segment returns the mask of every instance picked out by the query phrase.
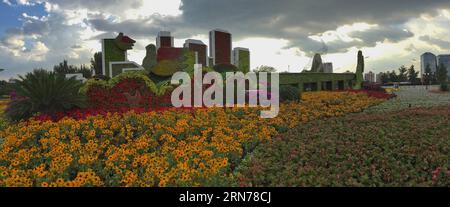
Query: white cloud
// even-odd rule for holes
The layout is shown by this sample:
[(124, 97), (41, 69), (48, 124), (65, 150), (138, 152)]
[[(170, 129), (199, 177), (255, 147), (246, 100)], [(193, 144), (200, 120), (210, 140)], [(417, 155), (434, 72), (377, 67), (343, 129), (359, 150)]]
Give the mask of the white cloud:
[[(362, 49), (367, 57), (367, 68), (375, 72), (394, 69), (403, 64), (419, 64), (412, 59), (417, 59), (422, 52), (449, 53), (448, 49), (441, 43), (450, 42), (450, 10), (435, 10), (446, 6), (448, 2), (438, 0), (425, 5), (422, 0), (411, 0), (408, 7), (395, 1), (388, 6), (382, 3), (353, 1), (327, 1), (327, 7), (320, 7), (323, 2), (283, 0), (276, 4), (264, 2), (256, 4), (250, 0), (240, 2), (241, 7), (234, 6), (232, 1), (178, 0), (136, 0), (127, 1), (121, 0), (3, 0), (4, 4), (28, 6), (42, 3), (49, 14), (42, 17), (23, 14), (20, 18), (24, 25), (0, 37), (0, 47), (4, 52), (0, 56), (1, 66), (10, 70), (0, 73), (4, 78), (29, 71), (36, 67), (51, 68), (64, 58), (69, 59), (69, 63), (76, 64), (88, 63), (93, 53), (100, 50), (100, 37), (113, 37), (115, 32), (122, 31), (139, 41), (134, 50), (129, 53), (129, 59), (140, 63), (145, 55), (145, 45), (155, 42), (155, 36), (158, 30), (171, 30), (175, 37), (175, 45), (181, 47), (186, 38), (200, 39), (208, 44), (208, 30), (218, 27), (223, 27), (233, 33), (233, 46), (248, 47), (251, 51), (251, 68), (261, 65), (271, 65), (282, 71), (298, 72), (308, 67), (313, 52), (320, 51), (325, 43), (329, 51), (322, 58), (333, 63), (338, 72), (355, 69), (357, 49)], [(343, 7), (353, 2), (354, 8)], [(327, 12), (330, 7), (333, 12)]]
[(12, 6), (12, 3), (8, 0), (3, 0), (3, 3), (8, 4), (6, 5)]
[[(166, 15), (173, 16), (177, 16), (183, 13), (181, 11), (179, 8), (181, 1), (179, 0), (164, 0), (164, 4), (163, 2), (162, 4), (160, 0), (146, 0), (142, 2), (142, 6), (138, 8), (134, 8), (126, 11), (124, 12), (123, 17), (125, 19), (141, 19), (152, 16), (154, 14)], [(120, 14), (117, 16), (121, 16)]]

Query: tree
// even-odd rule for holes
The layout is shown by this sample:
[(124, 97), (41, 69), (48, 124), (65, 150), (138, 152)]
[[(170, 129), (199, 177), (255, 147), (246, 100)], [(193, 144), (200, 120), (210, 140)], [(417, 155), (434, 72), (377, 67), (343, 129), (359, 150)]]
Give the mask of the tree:
[(389, 80), (392, 82), (399, 82), (399, 78), (398, 75), (397, 75), (395, 70), (393, 70), (393, 71), (389, 73)]
[(439, 83), (441, 83), (446, 82), (448, 78), (447, 76), (448, 72), (447, 67), (443, 64), (441, 63), (438, 68), (437, 73), (437, 79)]
[(398, 82), (406, 82), (408, 80), (407, 71), (408, 71), (406, 67), (402, 65), (399, 69)]
[(93, 70), (84, 65), (81, 65), (79, 69), (75, 71), (77, 72), (74, 73), (79, 73), (83, 74), (83, 77), (88, 79), (91, 78), (92, 78), (92, 72)]
[(96, 52), (91, 60), (91, 70), (93, 70), (94, 71), (96, 75), (102, 75), (103, 71), (102, 67), (103, 63), (102, 58), (102, 52)]
[(20, 80), (18, 80), (15, 86), (15, 91), (20, 99), (14, 100), (10, 103), (5, 112), (6, 117), (13, 121), (19, 121), (30, 117), (37, 113), (42, 113), (52, 115), (57, 112), (63, 112), (73, 108), (79, 108), (85, 106), (85, 95), (79, 92), (83, 83), (77, 80), (73, 77), (69, 79), (55, 73), (40, 69), (27, 74), (24, 76), (19, 76)]
[(258, 72), (263, 72), (272, 73), (276, 72), (276, 69), (274, 67), (262, 65), (263, 66), (260, 66), (253, 70), (253, 72), (257, 73)]
[(443, 91), (447, 91), (448, 89), (448, 81), (447, 83), (448, 77), (448, 72), (447, 67), (443, 64), (441, 63), (438, 68), (437, 73), (437, 80), (441, 87), (442, 92)]
[(53, 71), (57, 74), (62, 75), (78, 73), (82, 73), (84, 78), (88, 78), (88, 79), (92, 77), (92, 69), (85, 66), (86, 65), (81, 65), (79, 69), (78, 67), (73, 65), (69, 65), (67, 60), (63, 60), (63, 62), (59, 63), (60, 64), (54, 66)]
[(430, 85), (432, 82), (432, 73), (430, 64), (429, 63), (426, 65), (425, 72), (423, 75), (423, 81), (426, 83), (424, 84)]
[(414, 65), (410, 65), (412, 66), (408, 69), (408, 81), (412, 83), (412, 84), (416, 84), (417, 82), (417, 80), (419, 72), (417, 71), (415, 71)]
[(13, 84), (3, 80), (1, 80), (0, 83), (0, 96), (7, 95), (9, 95), (13, 90)]
[(382, 83), (383, 84), (388, 83), (390, 81), (389, 76), (389, 72), (385, 72), (387, 73), (381, 73), (381, 75), (380, 79)]

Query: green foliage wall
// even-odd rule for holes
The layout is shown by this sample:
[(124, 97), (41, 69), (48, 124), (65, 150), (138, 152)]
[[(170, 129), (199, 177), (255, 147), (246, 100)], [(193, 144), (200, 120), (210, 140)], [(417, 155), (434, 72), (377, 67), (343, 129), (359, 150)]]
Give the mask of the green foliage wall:
[(193, 74), (194, 72), (194, 65), (196, 61), (195, 56), (195, 52), (185, 49), (184, 51), (183, 49), (183, 54), (180, 60), (179, 59), (180, 65), (180, 70), (186, 72), (190, 74)]
[(246, 73), (250, 72), (250, 53), (249, 51), (245, 51), (241, 50), (238, 55), (239, 57), (238, 68), (241, 72)]
[[(280, 81), (280, 85), (289, 85), (298, 87), (303, 92), (303, 85), (307, 83), (316, 83), (319, 87), (322, 82), (327, 82), (331, 81), (333, 84), (333, 90), (337, 90), (339, 81), (343, 81), (345, 90), (346, 89), (350, 88), (352, 84), (356, 81), (356, 75), (352, 73), (332, 73), (334, 74), (326, 73), (280, 73), (279, 76)], [(317, 89), (320, 90), (320, 87)]]
[(91, 79), (89, 80), (81, 87), (80, 92), (86, 94), (90, 87), (95, 86), (104, 88), (109, 89), (113, 87), (117, 84), (124, 80), (129, 79), (140, 79), (144, 81), (149, 90), (159, 96), (164, 95), (168, 90), (172, 89), (172, 86), (167, 84), (156, 84), (147, 76), (145, 71), (129, 71), (131, 72), (122, 73), (116, 76), (108, 81)]
[[(118, 75), (123, 73), (123, 69), (126, 68), (135, 68), (137, 67), (133, 64), (126, 63), (124, 64), (116, 64), (112, 65), (112, 77), (114, 77)], [(135, 70), (138, 71), (138, 69)]]
[(109, 64), (110, 62), (125, 61), (126, 59), (126, 51), (122, 50), (118, 47), (117, 47), (115, 39), (104, 39), (104, 43), (105, 63), (105, 70), (106, 76), (111, 76), (110, 72)]
[(177, 72), (179, 71), (179, 63), (176, 61), (166, 60), (162, 60), (164, 61), (160, 61), (156, 66), (152, 68), (151, 73), (151, 75), (165, 77), (171, 76)]

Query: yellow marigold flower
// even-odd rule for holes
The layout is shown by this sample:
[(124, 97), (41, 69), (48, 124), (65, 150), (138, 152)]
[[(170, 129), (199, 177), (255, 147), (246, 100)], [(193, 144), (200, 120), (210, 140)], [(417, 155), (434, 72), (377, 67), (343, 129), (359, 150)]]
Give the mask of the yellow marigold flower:
[(46, 182), (42, 182), (41, 185), (41, 187), (49, 187), (49, 184)]

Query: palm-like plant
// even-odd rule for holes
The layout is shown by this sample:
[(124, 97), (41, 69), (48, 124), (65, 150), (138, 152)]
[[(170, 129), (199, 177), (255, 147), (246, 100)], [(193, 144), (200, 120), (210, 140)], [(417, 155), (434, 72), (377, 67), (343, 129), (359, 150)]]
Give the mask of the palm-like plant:
[(77, 107), (83, 107), (85, 103), (85, 96), (79, 92), (82, 83), (74, 78), (67, 79), (63, 75), (59, 75), (53, 72), (49, 72), (44, 70), (36, 70), (31, 73), (28, 73), (25, 77), (19, 76), (20, 78), (15, 87), (17, 98), (12, 100), (5, 113), (8, 118), (14, 121), (17, 121), (28, 118), (37, 113), (42, 113), (51, 115), (57, 112), (62, 112)]

